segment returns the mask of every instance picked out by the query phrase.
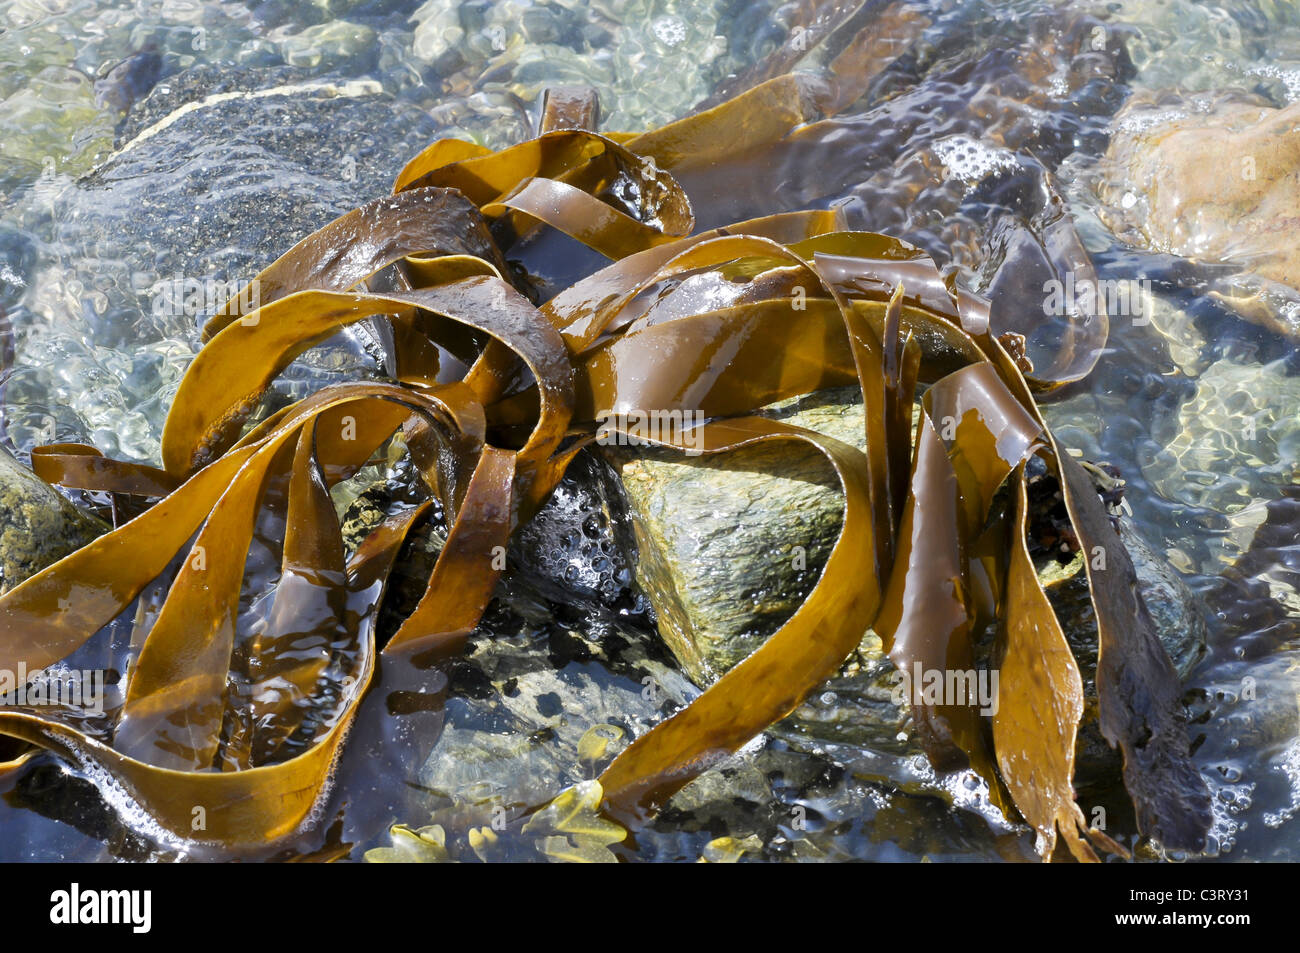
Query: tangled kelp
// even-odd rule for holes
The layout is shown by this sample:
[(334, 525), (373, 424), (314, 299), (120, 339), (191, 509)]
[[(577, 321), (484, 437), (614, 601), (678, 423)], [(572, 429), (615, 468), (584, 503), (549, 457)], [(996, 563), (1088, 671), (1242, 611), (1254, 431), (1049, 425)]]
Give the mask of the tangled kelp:
[[(811, 78), (785, 75), (692, 118), (638, 136), (594, 134), (589, 102), (553, 96), (542, 135), (496, 153), (456, 139), (433, 143), (402, 171), (393, 196), (373, 201), (303, 240), (259, 276), (260, 307), (244, 313), (234, 299), (205, 326), (205, 345), (184, 376), (164, 430), (161, 468), (112, 462), (84, 445), (53, 445), (32, 454), (38, 474), (70, 487), (159, 499), (138, 516), (0, 597), (0, 664), (32, 670), (68, 659), (153, 587), (128, 625), (131, 660), (121, 701), (96, 725), (36, 709), (0, 711), (0, 731), (103, 769), (170, 830), (187, 836), (201, 807), (204, 838), (234, 845), (269, 842), (300, 826), (318, 799), (376, 663), (374, 620), (397, 549), (437, 500), (451, 527), (421, 600), (381, 651), (383, 659), (424, 664), (456, 653), (490, 601), (511, 533), (535, 513), (609, 410), (695, 411), (708, 422), (655, 441), (667, 448), (715, 455), (758, 443), (807, 443), (828, 459), (845, 490), (844, 523), (816, 587), (784, 626), (690, 705), (635, 741), (598, 778), (607, 814), (634, 826), (674, 791), (795, 708), (875, 627), (902, 671), (972, 669), (979, 634), (995, 625), (1001, 695), (990, 725), (969, 706), (915, 704), (916, 729), (936, 767), (972, 766), (1006, 814), (1025, 817), (1049, 858), (1060, 835), (1078, 859), (1121, 847), (1087, 825), (1070, 787), (1082, 697), (1079, 671), (1025, 550), (1025, 464), (1037, 454), (1056, 472), (1086, 562), (1101, 644), (1097, 679), (1103, 735), (1121, 749), (1141, 831), (1172, 848), (1198, 849), (1209, 821), (1206, 789), (1188, 759), (1175, 673), (1135, 592), (1132, 566), (1087, 478), (1046, 429), (1032, 396), (1087, 374), (1100, 352), (1105, 315), (1071, 323), (1050, 372), (1029, 377), (1019, 335), (995, 333), (988, 303), (945, 279), (922, 251), (885, 235), (847, 231), (837, 210), (786, 213), (692, 234), (695, 214), (675, 176), (774, 144), (838, 100)], [(365, 323), (386, 346), (389, 380), (335, 384), (258, 419), (264, 393), (295, 358), (345, 328)], [(393, 445), (405, 448), (427, 485), (430, 501), (394, 511), (348, 556), (329, 491)], [(749, 412), (778, 399), (856, 382), (867, 410), (866, 451)], [(545, 268), (529, 267), (557, 231), (614, 261), (551, 295)], [(281, 544), (259, 542), (282, 525)], [(912, 410), (923, 384), (919, 426)]]

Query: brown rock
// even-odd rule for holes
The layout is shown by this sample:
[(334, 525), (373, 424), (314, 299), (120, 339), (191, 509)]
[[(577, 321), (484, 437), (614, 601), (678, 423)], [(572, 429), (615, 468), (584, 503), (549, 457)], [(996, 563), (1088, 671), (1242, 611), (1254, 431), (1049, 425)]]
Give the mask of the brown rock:
[[(1195, 260), (1238, 264), (1258, 280), (1219, 288), (1222, 295), (1248, 318), (1293, 336), (1300, 332), (1300, 150), (1300, 102), (1281, 110), (1256, 97), (1232, 93), (1185, 98), (1172, 94), (1130, 103), (1117, 115), (1108, 155), (1110, 177), (1100, 188), (1106, 222), (1124, 240)], [(1287, 290), (1267, 287), (1269, 282), (1287, 286)]]

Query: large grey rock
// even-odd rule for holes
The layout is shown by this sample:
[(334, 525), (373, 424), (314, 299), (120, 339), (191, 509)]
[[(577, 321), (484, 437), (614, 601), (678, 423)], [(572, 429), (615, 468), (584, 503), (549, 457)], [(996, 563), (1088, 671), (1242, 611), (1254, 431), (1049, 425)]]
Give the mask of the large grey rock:
[(0, 448), (0, 594), (7, 591), (42, 569), (96, 538), (108, 527), (80, 511), (6, 452)]
[[(157, 459), (161, 425), (185, 366), (197, 350), (203, 314), (225, 300), (219, 283), (246, 282), (300, 239), (363, 202), (387, 194), (404, 163), (438, 135), (438, 125), (418, 108), (386, 96), (374, 81), (304, 80), (298, 71), (282, 69), (225, 74), (214, 68), (197, 68), (167, 79), (133, 110), (116, 152), (88, 175), (57, 192), (35, 195), (17, 214), (21, 227), (54, 235), (11, 318), (18, 338), (16, 367), (5, 394), (20, 444), (38, 442), (23, 426), (48, 431), (50, 420), (59, 437), (88, 440), (112, 456)], [(358, 339), (313, 350), (291, 370), (283, 386), (288, 396), (300, 397), (336, 374), (363, 375), (375, 366)], [(176, 291), (178, 279), (213, 289), (196, 313)]]
[[(660, 633), (688, 673), (700, 686), (709, 684), (760, 645), (797, 608), (821, 572), (842, 520), (843, 502), (833, 470), (813, 449), (758, 447), (718, 457), (696, 458), (645, 449), (611, 451), (626, 497), (637, 543), (637, 580), (654, 605)], [(779, 728), (782, 735), (810, 745), (847, 744), (887, 756), (879, 773), (897, 772), (916, 751), (906, 707), (894, 703), (896, 676), (874, 633), (868, 631), (854, 656)], [(1134, 559), (1143, 592), (1167, 650), (1184, 677), (1203, 655), (1207, 629), (1196, 599), (1171, 567), (1143, 541), (1129, 520), (1120, 518), (1121, 535)], [(1090, 702), (1095, 699), (1096, 632), (1086, 581), (1078, 562), (1064, 571), (1048, 558), (1039, 566), (1049, 594), (1082, 667)], [(863, 411), (855, 388), (821, 392), (771, 406), (761, 413), (864, 447)], [(1086, 761), (1100, 771), (1114, 766), (1113, 758), (1100, 751)], [(1087, 716), (1095, 717), (1095, 700)]]

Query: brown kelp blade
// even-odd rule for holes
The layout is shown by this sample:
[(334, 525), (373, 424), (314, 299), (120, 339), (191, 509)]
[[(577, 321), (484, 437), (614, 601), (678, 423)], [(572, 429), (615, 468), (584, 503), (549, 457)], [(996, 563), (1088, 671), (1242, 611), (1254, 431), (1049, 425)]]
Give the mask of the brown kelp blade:
[(977, 606), (970, 554), (984, 527), (997, 489), (1033, 450), (1042, 428), (1002, 383), (992, 363), (975, 363), (940, 380), (926, 394), (897, 557), (875, 628), (903, 677), (920, 738), (936, 768), (972, 767), (987, 781), (993, 802), (1005, 807), (977, 705), (970, 699), (946, 698), (937, 706), (923, 690), (923, 680), (974, 671)]
[[(318, 422), (327, 420), (330, 433), (344, 433), (338, 410), (347, 409), (359, 422), (352, 437), (319, 441), (343, 461), (334, 472), (352, 471), (394, 427), (393, 415), (365, 411), (390, 400), (409, 404), (408, 412), (429, 412), (429, 399), (391, 385), (347, 385), (318, 393), (284, 416), (258, 440), (226, 455), (130, 524), (32, 578), (28, 591), (16, 589), (0, 600), (0, 634), (17, 637), (13, 623), (36, 610), (31, 598), (52, 595), (79, 610), (45, 615), (35, 621), (54, 626), (68, 653), (111, 619), (166, 561), (166, 551), (131, 560), (114, 559), (133, 545), (158, 544), (169, 529), (176, 550), (201, 520), (205, 524), (135, 665), (112, 748), (45, 713), (14, 710), (0, 715), (0, 731), (61, 751), (78, 761), (107, 770), (171, 832), (235, 844), (281, 836), (302, 821), (319, 795), (345, 729), (369, 677), (373, 618), (385, 573), (374, 567), (363, 589), (351, 588), (341, 615), (361, 624), (334, 712), (302, 753), (274, 765), (246, 768), (247, 758), (211, 772), (223, 710), (232, 633), (221, 627), (224, 613), (194, 610), (194, 598), (227, 608), (238, 590), (243, 558), (230, 559), (228, 553), (246, 551), (250, 507), (255, 507), (268, 469), (281, 447)], [(108, 584), (104, 604), (65, 595), (97, 570)], [(313, 494), (320, 504), (325, 469), (314, 463)], [(33, 667), (46, 663), (25, 645), (20, 658)], [(299, 440), (298, 466), (305, 466), (312, 456)], [(185, 626), (184, 611), (198, 611), (199, 626)], [(159, 799), (188, 797), (184, 811)], [(207, 573), (198, 584), (186, 585), (186, 572)], [(288, 553), (302, 563), (300, 548), (291, 544)], [(214, 547), (208, 560), (205, 543)], [(188, 825), (201, 816), (202, 826)]]
[(146, 584), (163, 572), (179, 549), (199, 527), (244, 462), (252, 455), (252, 447), (232, 452), (187, 480), (178, 490), (130, 522), (46, 568), (0, 598), (0, 667), (16, 672), (21, 662), (30, 670), (45, 667), (69, 655), (126, 608)]
[(1203, 851), (1212, 819), (1210, 797), (1206, 783), (1192, 762), (1178, 676), (1156, 633), (1155, 625), (1138, 591), (1136, 574), (1130, 557), (1111, 524), (1102, 503), (1082, 466), (1053, 445), (1067, 508), (1085, 556), (1091, 598), (1096, 614), (1100, 648), (1096, 679), (1099, 702), (1099, 724), (1104, 737), (1124, 753), (1124, 781), (1135, 807), (1140, 831), (1172, 850)]
[(108, 459), (96, 448), (80, 444), (53, 444), (35, 448), (32, 452), (32, 470), (46, 482), (72, 488), (104, 491), (150, 497), (163, 497), (175, 490), (181, 484), (174, 476), (158, 468)]
[[(392, 386), (350, 387), (344, 386), (317, 392), (307, 414), (291, 415), (256, 444), (207, 516), (134, 663), (114, 735), (114, 745), (122, 754), (163, 768), (194, 771), (210, 770), (216, 758), (228, 702), (227, 691), (245, 561), (270, 474), (286, 450), (294, 450), (290, 505), (299, 512), (304, 505), (333, 514), (322, 474), (315, 474), (317, 421), (328, 420), (327, 431), (344, 433), (336, 412), (346, 408), (363, 422), (353, 426), (359, 439), (337, 443), (341, 454), (368, 457), (375, 444), (389, 433), (391, 419), (379, 414), (379, 435), (365, 433), (366, 407), (386, 396), (420, 408), (419, 398)], [(343, 600), (342, 556), (336, 523), (331, 531), (318, 512), (313, 527), (315, 546), (338, 546), (334, 565), (317, 565), (322, 577), (313, 581), (327, 599)], [(308, 567), (326, 557), (302, 551), (313, 544), (295, 528), (285, 546), (290, 570)], [(135, 567), (123, 566), (118, 572), (128, 576)], [(290, 597), (292, 584), (276, 596)]]
[(303, 291), (263, 306), (243, 321), (229, 325), (201, 350), (184, 377), (164, 429), (162, 456), (170, 473), (188, 473), (232, 445), (261, 394), (294, 358), (345, 327), (369, 317), (414, 307), (437, 314), (492, 335), (531, 363), (529, 368), (545, 390), (543, 413), (529, 457), (543, 457), (545, 447), (557, 444), (566, 426), (571, 405), (568, 357), (560, 337), (548, 322), (537, 320), (536, 309), (513, 288), (496, 278), (475, 277), (420, 291), (382, 295)]
[(464, 637), (477, 625), (505, 566), (504, 557), (514, 519), (513, 499), (516, 454), (489, 446), (484, 448), (446, 542), (437, 559), (428, 588), (414, 610), (388, 642), (384, 652), (437, 650), (449, 654), (460, 649)]
[[(235, 759), (241, 768), (267, 762), (307, 719), (327, 668), (357, 654), (358, 620), (347, 612), (348, 583), (342, 534), (323, 468), (319, 463), (316, 439), (318, 416), (300, 430), (290, 476), (280, 577), (276, 583), (272, 606), (262, 629), (250, 643), (248, 666), (251, 730), (247, 744)], [(231, 761), (229, 743), (222, 756)]]
[(171, 587), (170, 593), (133, 667), (125, 701), (114, 738), (115, 747), (124, 754), (168, 769), (199, 771), (213, 767), (224, 712), (227, 677), (234, 643), (240, 585), (266, 478), (284, 441), (298, 436), (294, 429), (262, 445), (246, 462), (209, 515)]
[[(655, 235), (687, 236), (695, 224), (688, 197), (670, 173), (614, 141), (587, 130), (556, 130), (492, 154), (461, 159), (426, 171), (400, 187), (404, 190), (434, 186), (458, 190), (492, 218), (511, 217), (510, 232), (517, 238), (529, 229), (524, 219), (546, 221), (553, 218), (552, 224), (581, 241), (596, 239), (592, 247), (633, 248), (640, 239), (652, 241)], [(638, 206), (629, 214), (600, 199), (601, 194), (618, 183), (619, 192), (638, 196)], [(603, 223), (591, 229), (583, 221)], [(595, 207), (602, 204), (611, 215)]]
[(0, 711), (0, 731), (60, 754), (72, 762), (102, 772), (122, 786), (131, 800), (145, 808), (152, 819), (172, 835), (231, 846), (267, 844), (296, 831), (309, 817), (318, 800), (352, 718), (357, 701), (369, 682), (372, 661), (368, 653), (343, 704), (343, 715), (318, 743), (291, 760), (243, 771), (203, 772), (169, 770), (129, 758), (107, 745), (45, 715), (14, 710)]
[(600, 105), (597, 91), (590, 86), (566, 85), (549, 87), (543, 92), (538, 131), (542, 133), (563, 129), (582, 129), (594, 131), (599, 127)]
[(416, 189), (377, 199), (338, 218), (307, 237), (258, 274), (248, 288), (228, 300), (204, 326), (203, 337), (206, 342), (235, 320), (251, 320), (256, 309), (300, 290), (348, 291), (390, 265), (407, 257), (436, 258), (450, 255), (480, 259), (498, 275), (508, 270), (478, 209), (453, 189)]
[(726, 158), (778, 140), (798, 126), (820, 115), (829, 103), (830, 87), (812, 74), (794, 73), (774, 78), (706, 111), (631, 138), (625, 143), (628, 150), (652, 158), (662, 168), (681, 171), (710, 166)]
[(894, 566), (884, 594), (881, 611), (873, 626), (902, 676), (917, 732), (933, 765), (941, 771), (973, 766), (989, 783), (996, 796), (996, 783), (976, 712), (964, 706), (927, 705), (923, 691), (925, 677), (941, 677), (948, 671), (973, 670), (974, 659), (971, 645), (968, 572), (959, 533), (959, 488), (944, 446), (927, 414), (923, 416), (918, 427), (917, 449), (908, 502), (903, 513)]
[[(395, 516), (363, 543), (348, 571), (352, 582), (348, 611), (362, 621), (358, 653), (337, 704), (338, 716), (302, 753), (273, 764), (234, 771), (180, 771), (137, 760), (41, 711), (0, 710), (0, 732), (54, 751), (88, 769), (103, 772), (122, 787), (126, 796), (146, 809), (163, 829), (178, 837), (233, 846), (266, 844), (295, 831), (312, 815), (359, 701), (369, 682), (372, 666), (373, 615), (383, 594), (383, 585), (407, 524)], [(228, 458), (236, 462), (250, 455), (237, 453)], [(119, 564), (119, 573), (128, 574), (133, 567)], [(163, 501), (159, 515), (168, 512)], [(189, 492), (191, 506), (196, 491)]]
[(1037, 848), (1043, 859), (1051, 859), (1059, 832), (1073, 855), (1080, 861), (1095, 862), (1098, 858), (1084, 838), (1088, 832), (1085, 818), (1075, 799), (1072, 785), (1077, 730), (1083, 711), (1083, 688), (1079, 670), (1054, 612), (1040, 584), (1026, 541), (1028, 499), (1023, 465), (1014, 473), (1015, 516), (1010, 525), (1010, 559), (995, 661), (999, 676), (998, 706), (992, 718), (994, 743), (999, 771), (1019, 811), (1037, 833)]
[[(1080, 541), (1098, 630), (1099, 657), (1096, 681), (1102, 735), (1124, 754), (1124, 782), (1135, 808), (1140, 831), (1172, 849), (1203, 850), (1212, 819), (1207, 785), (1192, 761), (1179, 679), (1157, 636), (1155, 626), (1139, 592), (1131, 558), (1114, 529), (1106, 510), (1082, 467), (1060, 447), (1051, 431), (1044, 428), (1072, 526)], [(1041, 419), (1029, 391), (1014, 362), (997, 340), (988, 334), (980, 341), (1024, 406)]]

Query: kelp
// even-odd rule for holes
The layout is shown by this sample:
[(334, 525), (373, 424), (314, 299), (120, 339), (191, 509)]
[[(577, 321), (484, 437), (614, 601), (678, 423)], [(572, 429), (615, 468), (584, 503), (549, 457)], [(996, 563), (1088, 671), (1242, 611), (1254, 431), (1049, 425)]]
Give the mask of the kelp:
[[(815, 587), (783, 627), (687, 706), (632, 742), (586, 790), (607, 816), (635, 829), (682, 786), (793, 710), (875, 628), (900, 671), (974, 669), (978, 636), (992, 625), (1002, 684), (992, 720), (965, 704), (913, 704), (916, 731), (937, 768), (970, 767), (987, 783), (990, 800), (1032, 825), (1046, 860), (1060, 835), (1079, 860), (1122, 847), (1086, 825), (1072, 792), (1075, 738), (1082, 709), (1080, 674), (1025, 549), (1026, 461), (1040, 454), (1059, 477), (1080, 542), (1107, 551), (1107, 570), (1088, 570), (1102, 644), (1098, 683), (1103, 733), (1125, 751), (1125, 778), (1142, 831), (1172, 848), (1199, 849), (1208, 825), (1208, 794), (1189, 758), (1175, 678), (1133, 584), (1132, 568), (1096, 495), (1048, 432), (1031, 394), (1089, 369), (1101, 350), (1097, 320), (1062, 329), (1062, 360), (1044, 380), (1028, 376), (1018, 336), (997, 333), (997, 307), (942, 278), (927, 254), (890, 236), (848, 231), (838, 210), (785, 213), (695, 233), (693, 208), (677, 177), (797, 136), (844, 97), (804, 73), (778, 77), (700, 114), (641, 135), (595, 134), (592, 98), (572, 90), (548, 97), (540, 136), (497, 152), (456, 140), (437, 141), (409, 162), (393, 191), (306, 237), (258, 276), (256, 307), (234, 298), (211, 318), (166, 419), (160, 467), (110, 461), (83, 444), (37, 448), (32, 462), (40, 475), (69, 487), (130, 495), (148, 503), (138, 516), (0, 597), (0, 667), (37, 669), (69, 658), (157, 583), (167, 588), (159, 610), (135, 615), (121, 700), (94, 731), (62, 711), (0, 709), (0, 732), (104, 771), (171, 832), (236, 847), (266, 844), (302, 826), (319, 800), (379, 657), (427, 660), (454, 657), (490, 602), (510, 535), (542, 505), (570, 462), (614, 410), (696, 411), (706, 422), (652, 441), (670, 449), (714, 455), (761, 443), (811, 446), (830, 462), (845, 493), (844, 521)], [(297, 356), (352, 326), (369, 326), (385, 347), (388, 380), (333, 384), (258, 421), (266, 391)], [(391, 514), (347, 558), (330, 490), (395, 445), (411, 456), (429, 501)], [(437, 500), (450, 528), (418, 604), (380, 651), (374, 622), (397, 551)], [(866, 408), (865, 450), (752, 413), (774, 401), (856, 382)], [(537, 239), (558, 231), (612, 261), (542, 302), (528, 262)], [(532, 814), (563, 854), (606, 857), (616, 829), (605, 820), (565, 841), (559, 801)], [(423, 854), (445, 855), (442, 830), (399, 831)], [(259, 527), (278, 518), (286, 531), (270, 555), (253, 545)]]

